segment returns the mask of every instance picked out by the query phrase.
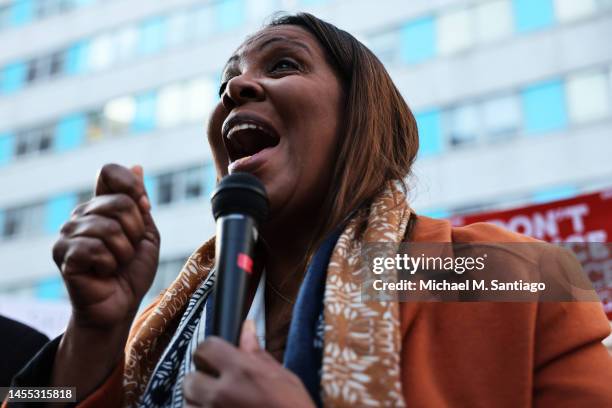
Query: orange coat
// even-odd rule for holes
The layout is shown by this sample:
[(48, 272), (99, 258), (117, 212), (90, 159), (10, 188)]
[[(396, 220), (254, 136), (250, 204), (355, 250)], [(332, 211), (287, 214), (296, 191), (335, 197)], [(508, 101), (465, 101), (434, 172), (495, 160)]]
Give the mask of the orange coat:
[[(612, 407), (612, 359), (601, 342), (610, 332), (610, 326), (599, 303), (594, 302), (554, 303), (431, 303), (401, 303), (401, 328), (403, 335), (401, 358), (403, 391), (407, 405), (413, 407), (579, 407)], [(533, 242), (528, 238), (507, 232), (493, 225), (480, 223), (464, 227), (452, 228), (449, 222), (418, 216), (411, 240), (422, 242)], [(122, 396), (122, 364), (110, 376), (103, 385), (78, 406), (84, 407), (111, 407), (120, 405)], [(137, 319), (132, 330), (133, 335), (156, 305), (151, 305)]]

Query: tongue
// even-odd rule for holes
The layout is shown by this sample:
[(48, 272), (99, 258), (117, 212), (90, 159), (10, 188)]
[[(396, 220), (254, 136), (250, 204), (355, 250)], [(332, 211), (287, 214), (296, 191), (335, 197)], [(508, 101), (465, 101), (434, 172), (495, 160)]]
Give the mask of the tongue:
[(273, 142), (268, 135), (253, 129), (246, 129), (248, 130), (236, 132), (232, 137), (239, 147), (242, 154), (249, 156), (254, 155), (265, 148), (273, 145)]

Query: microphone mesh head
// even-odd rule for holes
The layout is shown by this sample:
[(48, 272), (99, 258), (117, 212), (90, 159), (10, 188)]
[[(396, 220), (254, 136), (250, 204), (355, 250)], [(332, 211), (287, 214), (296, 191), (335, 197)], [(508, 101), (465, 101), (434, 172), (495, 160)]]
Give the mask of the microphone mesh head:
[(234, 173), (223, 178), (213, 193), (211, 199), (213, 214), (215, 220), (220, 216), (232, 213), (240, 213), (250, 215), (260, 224), (265, 220), (268, 214), (268, 199), (264, 186), (258, 178), (248, 173)]

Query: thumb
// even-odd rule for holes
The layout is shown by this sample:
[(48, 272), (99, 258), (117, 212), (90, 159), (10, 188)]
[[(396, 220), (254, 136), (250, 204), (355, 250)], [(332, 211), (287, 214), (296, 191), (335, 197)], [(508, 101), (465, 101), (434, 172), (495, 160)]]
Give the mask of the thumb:
[(261, 349), (257, 337), (255, 324), (253, 320), (246, 320), (242, 326), (242, 330), (239, 343), (240, 349), (247, 352), (255, 352)]
[(151, 209), (151, 205), (149, 200), (147, 194), (144, 182), (144, 171), (142, 165), (135, 165), (130, 168), (131, 172), (136, 176), (141, 183), (146, 194), (140, 198), (138, 203), (142, 211), (146, 213)]

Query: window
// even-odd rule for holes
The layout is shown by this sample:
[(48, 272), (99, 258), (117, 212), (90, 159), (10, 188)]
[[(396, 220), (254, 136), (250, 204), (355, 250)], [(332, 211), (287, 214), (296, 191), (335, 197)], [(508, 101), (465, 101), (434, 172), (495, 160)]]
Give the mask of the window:
[(9, 5), (0, 5), (0, 30), (2, 30), (7, 27), (9, 26), (10, 14), (10, 9)]
[(23, 87), (26, 77), (26, 63), (17, 62), (8, 65), (3, 68), (2, 72), (0, 88), (1, 93), (5, 94), (9, 94), (15, 92), (19, 90)]
[(404, 62), (411, 64), (418, 63), (434, 57), (436, 52), (435, 25), (433, 17), (427, 17), (422, 19), (410, 22), (403, 27), (401, 33), (401, 55)]
[(160, 51), (164, 46), (165, 34), (165, 19), (161, 17), (157, 17), (148, 20), (142, 23), (139, 30), (138, 49), (139, 54), (149, 55)]
[(184, 174), (184, 195), (185, 199), (191, 199), (200, 197), (202, 195), (205, 185), (204, 178), (205, 174), (202, 167), (198, 167), (191, 169), (187, 170)]
[(112, 135), (122, 134), (126, 132), (133, 121), (135, 116), (136, 108), (134, 98), (129, 96), (117, 98), (108, 102), (103, 108), (104, 128)]
[(24, 25), (31, 21), (34, 13), (33, 2), (32, 0), (15, 0), (12, 4), (11, 15), (10, 19), (11, 25), (15, 26), (19, 26)]
[(8, 133), (0, 133), (0, 166), (4, 165), (8, 163), (12, 160), (13, 153), (15, 148), (15, 138), (12, 134)]
[(67, 297), (66, 289), (61, 278), (56, 276), (43, 279), (39, 281), (35, 288), (36, 292), (35, 296), (39, 299), (52, 300), (63, 299)]
[(569, 114), (571, 121), (578, 123), (582, 123), (602, 118), (611, 114), (610, 87), (607, 76), (605, 72), (590, 72), (570, 76), (567, 81), (567, 91)]
[(87, 113), (86, 116), (86, 125), (85, 136), (88, 141), (94, 142), (100, 140), (104, 137), (104, 119), (103, 121), (104, 115), (101, 110), (95, 110)]
[(113, 51), (114, 45), (111, 36), (107, 34), (96, 37), (91, 42), (91, 43), (88, 55), (88, 68), (94, 71), (97, 71), (105, 69), (112, 65), (113, 61)]
[(279, 0), (246, 0), (246, 12), (249, 21), (254, 21), (258, 23), (261, 23), (280, 7)]
[(17, 238), (36, 235), (41, 232), (45, 213), (44, 212), (44, 206), (40, 204), (34, 204), (17, 208), (7, 209), (4, 213), (4, 223), (2, 231), (2, 236), (9, 238)]
[(20, 131), (17, 135), (15, 155), (19, 157), (33, 154), (50, 150), (53, 143), (53, 128), (50, 124), (46, 126), (42, 126), (26, 130)]
[(35, 14), (37, 19), (45, 18), (46, 17), (51, 16), (60, 12), (61, 1), (57, 0), (36, 0)]
[(228, 31), (239, 27), (244, 22), (245, 18), (244, 12), (245, 8), (242, 0), (222, 0), (213, 4), (213, 8), (218, 31)]
[(186, 103), (186, 115), (185, 119), (189, 121), (200, 121), (206, 118), (215, 106), (218, 99), (216, 85), (210, 78), (201, 78), (190, 81), (186, 85), (185, 97)]
[(194, 27), (194, 35), (196, 39), (200, 40), (205, 39), (211, 36), (214, 31), (215, 23), (215, 19), (211, 5), (207, 5), (197, 8), (195, 11), (194, 9), (192, 26)]
[(527, 32), (544, 28), (550, 26), (554, 23), (554, 19), (553, 0), (513, 0), (513, 5), (516, 28), (518, 32)]
[(416, 119), (418, 127), (420, 144), (419, 153), (420, 157), (428, 157), (440, 153), (442, 150), (442, 138), (440, 112), (439, 110), (431, 110), (433, 111), (424, 112), (416, 115)]
[(518, 98), (514, 95), (507, 95), (498, 97), (485, 101), (482, 106), (482, 115), (485, 131), (489, 137), (496, 138), (513, 135), (517, 133), (521, 126), (521, 116)]
[(28, 62), (28, 66), (26, 79), (28, 83), (34, 83), (60, 75), (63, 69), (64, 57), (63, 52), (55, 52), (53, 54), (36, 58)]
[(502, 0), (500, 1), (492, 1), (486, 2), (476, 5), (474, 10), (477, 38), (478, 42), (486, 43), (494, 41), (511, 35), (513, 30), (513, 18), (510, 0)]
[(67, 74), (74, 75), (82, 73), (87, 70), (87, 59), (89, 43), (84, 41), (72, 45), (68, 50), (66, 56), (66, 62), (65, 69)]
[(134, 119), (131, 127), (134, 132), (142, 132), (154, 129), (156, 124), (155, 118), (156, 110), (156, 93), (152, 91), (136, 96), (135, 101), (135, 110)]
[(596, 0), (582, 0), (578, 1), (574, 0), (555, 0), (555, 8), (556, 16), (560, 22), (564, 22), (571, 21), (593, 15), (596, 11)]
[(170, 16), (168, 20), (167, 41), (168, 46), (171, 47), (179, 46), (185, 44), (191, 37), (192, 31), (192, 27), (190, 26), (188, 16), (186, 12), (181, 11)]
[(557, 130), (565, 128), (567, 124), (567, 118), (563, 85), (560, 80), (555, 80), (528, 87), (522, 93), (522, 101), (523, 113), (525, 121), (525, 129), (527, 133), (534, 134)]
[(216, 186), (216, 170), (214, 162), (210, 162), (204, 165), (204, 184), (205, 182), (204, 195), (206, 196), (210, 196), (215, 188)]
[(69, 218), (72, 211), (77, 204), (78, 198), (77, 194), (63, 194), (65, 195), (60, 195), (53, 198), (46, 203), (45, 212), (45, 232), (52, 234), (57, 233), (61, 227)]
[(135, 27), (129, 26), (121, 29), (115, 33), (115, 37), (113, 41), (115, 56), (116, 61), (126, 61), (130, 59), (134, 56), (137, 43), (138, 43), (138, 32)]
[(153, 176), (150, 175), (145, 172), (144, 179), (144, 183), (147, 194), (150, 202), (153, 208), (158, 202), (158, 188), (157, 179)]
[(68, 151), (76, 148), (83, 144), (87, 125), (86, 120), (86, 116), (83, 114), (74, 114), (61, 119), (58, 123), (56, 128), (55, 145), (55, 150), (58, 152)]
[(469, 10), (465, 9), (459, 10), (444, 14), (439, 18), (437, 24), (439, 49), (441, 54), (446, 55), (466, 49), (472, 46), (474, 41), (472, 29), (474, 25), (472, 21), (472, 15)]
[(183, 121), (186, 113), (183, 104), (185, 103), (184, 90), (184, 86), (175, 84), (162, 88), (159, 93), (159, 101), (157, 107), (157, 120), (160, 127), (168, 127), (175, 126)]
[(478, 137), (480, 125), (480, 115), (477, 106), (473, 104), (470, 104), (451, 109), (445, 114), (445, 124), (447, 128), (447, 134), (452, 146), (456, 146), (463, 145), (474, 142)]
[(574, 197), (578, 194), (578, 189), (574, 186), (561, 186), (559, 187), (551, 188), (542, 190), (537, 192), (533, 195), (532, 202), (535, 203), (544, 203), (566, 199)]
[[(163, 174), (157, 178), (156, 201), (159, 205), (182, 202), (188, 200), (201, 197), (208, 188), (208, 170), (206, 167), (198, 166), (193, 168), (176, 172)], [(146, 189), (153, 191), (152, 185)]]
[(400, 34), (398, 30), (390, 31), (378, 34), (371, 37), (368, 42), (368, 46), (384, 64), (392, 64), (396, 62), (400, 41)]
[(158, 205), (170, 204), (173, 200), (173, 179), (172, 174), (165, 174), (158, 177), (157, 183), (157, 194), (156, 192), (157, 200)]

